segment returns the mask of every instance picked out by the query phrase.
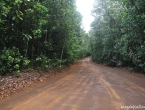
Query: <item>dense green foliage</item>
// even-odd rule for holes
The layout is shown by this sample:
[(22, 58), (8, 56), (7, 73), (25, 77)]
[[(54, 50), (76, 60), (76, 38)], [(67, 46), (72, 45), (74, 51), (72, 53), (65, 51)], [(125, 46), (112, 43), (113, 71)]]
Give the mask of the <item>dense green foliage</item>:
[(93, 37), (92, 40), (91, 46), (92, 50), (92, 54), (93, 60), (99, 63), (103, 63), (112, 66), (127, 66), (131, 69), (142, 72), (145, 72), (145, 0), (96, 0), (97, 2), (95, 6), (94, 7), (93, 14), (95, 18), (94, 22), (91, 24), (92, 28), (90, 32)]
[(81, 17), (80, 13), (76, 11), (75, 0), (19, 0), (1, 0), (0, 5), (0, 68), (0, 74), (4, 74), (7, 72), (15, 72), (17, 76), (21, 69), (25, 69), (28, 66), (43, 68), (62, 67), (62, 65), (70, 64), (72, 62), (77, 59), (85, 56), (87, 52), (85, 52), (84, 47), (82, 49), (84, 34), (85, 34), (80, 27), (81, 27)]

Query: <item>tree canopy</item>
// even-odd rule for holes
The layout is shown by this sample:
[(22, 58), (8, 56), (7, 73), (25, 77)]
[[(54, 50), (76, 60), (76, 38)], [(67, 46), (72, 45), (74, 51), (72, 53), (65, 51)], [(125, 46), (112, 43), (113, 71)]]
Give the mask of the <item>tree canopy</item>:
[(94, 36), (92, 37), (91, 46), (91, 51), (93, 60), (99, 63), (103, 63), (112, 66), (128, 66), (130, 70), (134, 70), (142, 72), (145, 72), (145, 0), (96, 0), (96, 3), (94, 7), (93, 14), (95, 18), (94, 22), (91, 25), (92, 29), (90, 32), (91, 36)]
[(0, 67), (0, 74), (4, 74), (8, 72), (13, 73), (16, 75), (19, 75), (20, 71), (29, 67), (33, 67), (43, 69), (58, 67), (62, 67), (63, 65), (67, 65), (71, 63), (77, 59), (90, 55), (90, 50), (93, 60), (99, 63), (103, 63), (112, 66), (127, 66), (130, 70), (134, 70), (142, 72), (145, 72), (145, 9), (145, 0), (96, 0), (92, 14), (95, 18), (91, 25), (92, 29), (88, 35), (81, 27), (82, 16), (76, 9), (76, 5), (75, 0), (33, 0), (1, 0), (0, 5)]
[(61, 67), (64, 65), (72, 63), (76, 59), (86, 56), (87, 52), (82, 45), (84, 45), (84, 36), (85, 32), (81, 28), (81, 21), (82, 17), (80, 13), (76, 9), (75, 0), (18, 0), (1, 0), (0, 5), (0, 67), (1, 65), (0, 72), (2, 74), (9, 72), (14, 72), (17, 76), (21, 70), (29, 67), (28, 66), (41, 68), (45, 69), (46, 68)]

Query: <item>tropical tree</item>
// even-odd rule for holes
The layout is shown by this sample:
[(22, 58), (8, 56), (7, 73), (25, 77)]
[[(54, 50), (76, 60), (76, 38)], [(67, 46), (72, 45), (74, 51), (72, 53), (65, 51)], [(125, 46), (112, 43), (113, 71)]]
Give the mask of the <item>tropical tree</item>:
[(72, 63), (75, 60), (86, 55), (81, 55), (82, 48), (81, 44), (83, 37), (81, 26), (81, 21), (82, 17), (80, 13), (76, 9), (75, 0), (36, 0), (38, 1), (32, 0), (12, 0), (14, 1), (6, 0), (1, 0), (0, 5), (0, 62), (0, 74), (4, 74), (8, 72), (13, 72), (19, 75), (20, 70), (28, 67), (28, 66), (45, 69), (49, 68), (58, 67)]
[(143, 0), (96, 0), (97, 2), (94, 8), (93, 13), (95, 19), (91, 26), (92, 26), (92, 29), (91, 34), (93, 37), (95, 41), (91, 43), (92, 50), (92, 54), (93, 60), (98, 62), (100, 63), (104, 63), (111, 66), (127, 66), (131, 69), (133, 69), (139, 71), (144, 72), (145, 68), (144, 58), (145, 48), (145, 37), (144, 39), (145, 31), (145, 24), (144, 26), (145, 18), (145, 13), (144, 9), (145, 5), (145, 1)]

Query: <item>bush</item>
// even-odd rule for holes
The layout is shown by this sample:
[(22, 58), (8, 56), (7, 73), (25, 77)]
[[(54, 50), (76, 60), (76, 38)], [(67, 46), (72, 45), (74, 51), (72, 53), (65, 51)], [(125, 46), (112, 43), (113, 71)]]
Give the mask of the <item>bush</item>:
[(35, 66), (39, 69), (45, 69), (49, 68), (50, 59), (49, 59), (44, 55), (40, 55), (40, 56), (36, 58)]
[[(0, 70), (0, 74), (1, 74), (3, 75), (7, 73), (7, 72), (14, 73), (14, 75), (19, 76), (20, 74), (20, 68), (22, 65), (26, 65), (25, 66), (29, 64), (29, 61), (23, 58), (23, 56), (21, 56), (18, 48), (14, 47), (10, 48), (4, 48), (0, 54), (0, 68), (1, 66)], [(24, 63), (21, 65), (22, 60)]]
[(3, 49), (1, 54), (0, 57), (0, 67), (1, 65), (0, 72), (2, 74), (4, 74), (8, 72), (13, 72), (14, 74), (17, 73), (17, 76), (20, 71), (20, 64), (22, 57), (20, 54), (19, 50), (17, 49), (19, 48), (13, 47), (11, 48), (7, 48), (9, 49), (5, 48), (4, 51)]

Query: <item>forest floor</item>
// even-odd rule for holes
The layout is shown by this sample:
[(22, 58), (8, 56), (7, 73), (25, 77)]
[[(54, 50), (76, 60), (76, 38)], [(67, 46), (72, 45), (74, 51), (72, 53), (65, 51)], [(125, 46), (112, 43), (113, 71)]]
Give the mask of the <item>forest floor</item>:
[(24, 90), (30, 89), (38, 85), (51, 79), (56, 76), (63, 71), (68, 69), (69, 68), (64, 68), (62, 69), (53, 69), (45, 71), (33, 70), (28, 70), (21, 72), (21, 73), (20, 77), (16, 77), (16, 76), (10, 74), (6, 74), (5, 76), (0, 75), (0, 100), (10, 97), (21, 92), (22, 91), (26, 91)]
[[(8, 97), (0, 100), (0, 110), (128, 110), (134, 110), (136, 106), (136, 110), (145, 110), (145, 80), (144, 75), (139, 75), (136, 73), (130, 73), (129, 71), (119, 68), (114, 68), (103, 65), (93, 63), (89, 57), (80, 60), (76, 62), (68, 68), (62, 71), (54, 71), (48, 72), (41, 74), (34, 75), (34, 73), (29, 74), (25, 73), (23, 74), (24, 78), (17, 78), (15, 79), (10, 77), (6, 79), (14, 79), (11, 83), (5, 84), (9, 87), (6, 86), (7, 90), (2, 86), (1, 92), (1, 96), (5, 97), (4, 93), (7, 91)], [(11, 97), (11, 92), (8, 91), (15, 91)], [(15, 80), (15, 86), (12, 85)], [(45, 83), (36, 84), (40, 82), (44, 82)], [(23, 88), (25, 91), (20, 92)], [(35, 87), (31, 87), (31, 85)]]

